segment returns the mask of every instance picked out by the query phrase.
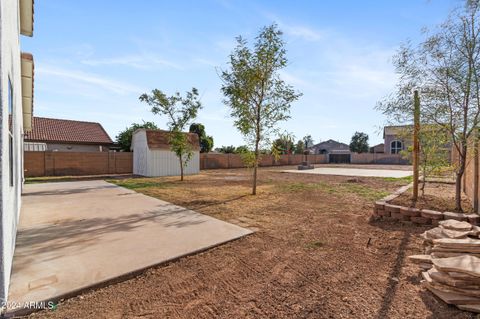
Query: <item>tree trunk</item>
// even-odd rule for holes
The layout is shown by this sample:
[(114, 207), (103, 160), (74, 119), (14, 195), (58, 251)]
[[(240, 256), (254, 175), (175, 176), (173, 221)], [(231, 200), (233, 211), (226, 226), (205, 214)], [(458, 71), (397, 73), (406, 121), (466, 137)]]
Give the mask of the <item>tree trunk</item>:
[(455, 196), (455, 206), (456, 204), (455, 210), (458, 212), (463, 212), (461, 200), (462, 196), (462, 178), (465, 170), (466, 162), (467, 147), (465, 142), (462, 148), (462, 152), (459, 152), (459, 168), (456, 174)]
[(260, 142), (256, 141), (255, 150), (255, 160), (254, 165), (253, 180), (253, 184), (252, 195), (256, 195), (257, 181), (258, 160), (259, 154), (259, 143)]
[(181, 179), (182, 182), (184, 179), (184, 175), (183, 162), (181, 154), (179, 157), (180, 163)]
[(423, 198), (425, 194), (425, 187), (426, 183), (425, 170), (424, 171), (422, 178), (422, 184), (421, 188), (422, 196)]

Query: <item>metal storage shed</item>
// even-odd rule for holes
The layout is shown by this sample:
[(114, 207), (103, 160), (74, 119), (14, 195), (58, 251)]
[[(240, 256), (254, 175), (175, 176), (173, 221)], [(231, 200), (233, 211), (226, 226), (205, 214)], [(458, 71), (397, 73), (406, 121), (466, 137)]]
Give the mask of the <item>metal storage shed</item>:
[[(133, 151), (133, 174), (151, 177), (164, 176), (173, 176), (180, 175), (180, 166), (178, 157), (170, 150), (169, 139), (169, 132), (161, 130), (138, 129), (133, 134), (131, 148)], [(194, 152), (191, 159), (184, 168), (184, 175), (198, 174), (200, 170), (200, 148), (198, 135), (194, 133), (183, 133), (187, 134), (189, 142), (192, 144)]]

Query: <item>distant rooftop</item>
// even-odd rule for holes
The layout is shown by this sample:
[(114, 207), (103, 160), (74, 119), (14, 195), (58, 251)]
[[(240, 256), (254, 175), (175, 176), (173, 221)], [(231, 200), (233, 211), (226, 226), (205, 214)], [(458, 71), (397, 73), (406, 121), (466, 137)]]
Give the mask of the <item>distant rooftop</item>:
[(71, 120), (37, 117), (33, 117), (33, 127), (32, 131), (25, 134), (25, 141), (51, 142), (89, 144), (112, 144), (113, 142), (109, 136), (103, 128), (101, 124), (95, 122), (91, 122)]

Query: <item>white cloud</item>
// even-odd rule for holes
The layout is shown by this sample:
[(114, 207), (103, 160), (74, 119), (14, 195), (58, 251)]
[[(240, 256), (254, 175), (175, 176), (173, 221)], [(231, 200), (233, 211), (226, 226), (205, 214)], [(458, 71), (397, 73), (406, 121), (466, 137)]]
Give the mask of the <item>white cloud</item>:
[(113, 65), (121, 65), (144, 70), (159, 67), (167, 67), (182, 70), (183, 68), (177, 64), (161, 57), (157, 55), (148, 53), (143, 53), (145, 54), (129, 55), (109, 58), (97, 59), (83, 59), (81, 62), (84, 64), (92, 66)]
[(107, 78), (94, 74), (81, 71), (61, 68), (46, 66), (38, 66), (35, 71), (39, 76), (49, 76), (61, 78), (66, 80), (78, 82), (92, 86), (101, 87), (117, 94), (124, 95), (130, 93), (138, 93), (144, 91), (143, 89), (137, 86), (115, 80)]
[(282, 23), (282, 24), (279, 23), (280, 28), (288, 35), (294, 37), (298, 37), (308, 41), (317, 41), (322, 39), (324, 35), (323, 33), (319, 31), (309, 27), (300, 25), (290, 25)]

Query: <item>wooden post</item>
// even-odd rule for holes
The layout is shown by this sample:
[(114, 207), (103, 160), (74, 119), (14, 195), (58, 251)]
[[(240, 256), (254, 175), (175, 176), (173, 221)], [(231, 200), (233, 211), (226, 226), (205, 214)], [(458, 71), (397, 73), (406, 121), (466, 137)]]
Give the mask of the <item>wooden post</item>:
[(418, 192), (419, 184), (418, 186), (419, 178), (419, 142), (420, 120), (420, 102), (419, 95), (416, 89), (414, 92), (414, 119), (413, 142), (413, 174), (414, 172), (413, 179), (413, 197), (412, 199), (415, 203), (418, 199)]
[[(479, 165), (480, 167), (479, 158), (479, 134), (478, 129), (473, 137), (474, 139), (473, 147), (474, 157), (474, 171), (473, 184), (474, 182), (473, 189), (473, 200), (474, 212), (479, 212)], [(464, 181), (466, 180), (465, 173), (464, 174)]]

